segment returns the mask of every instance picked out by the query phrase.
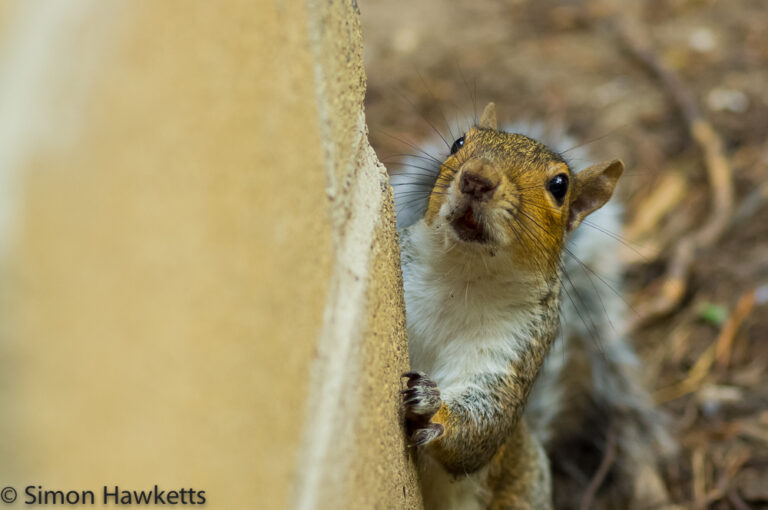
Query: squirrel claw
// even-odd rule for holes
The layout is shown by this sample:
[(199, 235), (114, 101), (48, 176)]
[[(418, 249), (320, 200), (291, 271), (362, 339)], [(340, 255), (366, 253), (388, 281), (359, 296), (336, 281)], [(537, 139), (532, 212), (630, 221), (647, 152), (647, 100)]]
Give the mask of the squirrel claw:
[(403, 375), (409, 377), (407, 384), (407, 389), (401, 390), (405, 407), (405, 414), (407, 421), (411, 422), (417, 426), (414, 428), (420, 428), (429, 422), (429, 421), (439, 409), (442, 404), (440, 393), (436, 383), (428, 378), (425, 374), (418, 372), (411, 372)]
[(405, 377), (409, 379), (409, 383), (412, 380), (417, 380), (421, 378), (427, 379), (427, 375), (423, 372), (417, 371), (410, 371), (402, 374), (401, 377)]
[(426, 444), (439, 437), (444, 433), (444, 429), (443, 425), (436, 423), (428, 423), (425, 427), (414, 430), (410, 437), (410, 447), (417, 447)]
[(437, 388), (436, 383), (427, 377), (425, 373), (417, 371), (402, 373), (402, 377), (408, 377), (407, 385), (409, 389), (415, 387), (423, 385), (426, 386)]

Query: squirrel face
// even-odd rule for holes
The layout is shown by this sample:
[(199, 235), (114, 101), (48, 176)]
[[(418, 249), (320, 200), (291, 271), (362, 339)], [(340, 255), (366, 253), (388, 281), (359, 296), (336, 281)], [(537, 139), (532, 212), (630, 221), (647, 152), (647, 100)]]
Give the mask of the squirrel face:
[(491, 102), (485, 109), (479, 123), (454, 143), (449, 156), (443, 163), (429, 199), (425, 220), (427, 225), (457, 246), (470, 250), (491, 253), (504, 252), (513, 256), (516, 261), (538, 269), (557, 264), (567, 233), (576, 228), (585, 217), (608, 201), (623, 170), (623, 164), (617, 160), (596, 165), (574, 174), (560, 155), (526, 136), (497, 131), (495, 105)]

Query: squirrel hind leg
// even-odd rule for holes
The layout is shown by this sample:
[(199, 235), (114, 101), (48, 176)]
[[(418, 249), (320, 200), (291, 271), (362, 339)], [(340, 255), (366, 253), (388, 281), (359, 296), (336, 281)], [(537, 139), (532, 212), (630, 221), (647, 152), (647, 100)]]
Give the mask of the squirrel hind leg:
[(489, 472), (489, 484), (493, 493), (489, 510), (552, 510), (552, 483), (549, 460), (543, 446), (536, 436), (531, 433), (526, 422), (523, 418), (494, 459)]

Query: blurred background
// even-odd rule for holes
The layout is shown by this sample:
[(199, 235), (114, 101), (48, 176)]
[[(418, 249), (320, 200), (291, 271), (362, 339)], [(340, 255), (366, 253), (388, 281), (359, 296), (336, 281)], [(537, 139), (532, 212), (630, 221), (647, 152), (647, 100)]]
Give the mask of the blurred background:
[(500, 121), (543, 122), (564, 127), (587, 146), (595, 160), (620, 157), (628, 165), (619, 194), (626, 208), (624, 232), (605, 233), (622, 237), (627, 270), (625, 291), (634, 343), (646, 362), (647, 381), (659, 405), (667, 411), (683, 449), (665, 473), (670, 490), (677, 503), (696, 508), (768, 508), (768, 342), (768, 144), (768, 6), (764, 0), (650, 0), (642, 2), (531, 0), (452, 2), (433, 0), (360, 1), (368, 85), (366, 105), (370, 137), (380, 159), (393, 169), (398, 154), (415, 152), (413, 146), (435, 137), (430, 122), (447, 138), (460, 136), (487, 100), (496, 102)]

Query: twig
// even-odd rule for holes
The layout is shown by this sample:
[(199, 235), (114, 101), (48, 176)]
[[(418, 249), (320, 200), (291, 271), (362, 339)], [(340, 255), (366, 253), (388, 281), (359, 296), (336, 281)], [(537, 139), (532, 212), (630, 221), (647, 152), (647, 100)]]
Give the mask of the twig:
[(739, 452), (736, 456), (727, 460), (727, 464), (717, 482), (715, 487), (706, 492), (703, 492), (706, 486), (706, 472), (705, 453), (703, 449), (697, 449), (693, 451), (692, 461), (694, 502), (694, 508), (708, 508), (711, 504), (728, 496), (731, 490), (731, 484), (734, 477), (739, 471), (750, 459), (750, 455), (748, 451)]
[(672, 385), (658, 390), (654, 395), (654, 400), (656, 404), (664, 403), (681, 397), (698, 390), (709, 373), (715, 359), (715, 350), (716, 344), (713, 343), (703, 352), (690, 370), (686, 378), (678, 383)]
[(616, 458), (616, 438), (613, 430), (610, 426), (607, 433), (605, 452), (600, 464), (589, 484), (582, 495), (580, 502), (580, 510), (590, 510), (593, 506), (594, 500), (598, 490), (599, 490)]
[(733, 343), (740, 326), (750, 313), (755, 305), (755, 291), (754, 289), (743, 294), (739, 299), (735, 308), (724, 325), (720, 333), (716, 342), (715, 355), (718, 369), (726, 369), (730, 361)]
[(664, 65), (651, 48), (649, 38), (636, 21), (624, 18), (617, 23), (618, 34), (625, 48), (648, 68), (663, 84), (681, 111), (690, 135), (702, 151), (712, 194), (712, 205), (710, 217), (699, 230), (681, 239), (669, 261), (659, 296), (650, 300), (649, 304), (639, 310), (633, 326), (638, 326), (669, 312), (679, 304), (686, 291), (693, 261), (700, 250), (712, 245), (720, 239), (729, 224), (733, 208), (734, 196), (731, 167), (724, 154), (722, 140), (702, 114), (692, 94), (676, 73)]
[(740, 297), (735, 309), (724, 326), (715, 342), (709, 345), (699, 357), (684, 380), (656, 391), (654, 395), (654, 400), (658, 405), (684, 396), (700, 389), (703, 383), (710, 372), (713, 365), (717, 361), (719, 367), (726, 367), (729, 361), (733, 341), (740, 326), (749, 314), (756, 303), (762, 304), (768, 300), (768, 286), (758, 286), (757, 288), (747, 292)]
[(696, 509), (704, 508), (707, 500), (705, 462), (705, 451), (701, 448), (695, 448), (692, 453), (691, 465), (692, 469), (692, 477), (693, 499), (694, 499), (692, 507)]
[(733, 490), (731, 486), (733, 479), (739, 471), (750, 459), (750, 453), (745, 450), (737, 453), (734, 457), (727, 459), (725, 468), (718, 480), (715, 488), (711, 489), (706, 495), (700, 503), (702, 508), (708, 508), (710, 504), (725, 497), (729, 497)]
[(768, 202), (768, 182), (765, 182), (758, 187), (752, 190), (741, 202), (731, 220), (731, 227), (745, 222), (751, 218), (756, 212)]
[(727, 494), (728, 499), (732, 506), (737, 510), (750, 510), (750, 508), (741, 498), (735, 490), (730, 490)]

